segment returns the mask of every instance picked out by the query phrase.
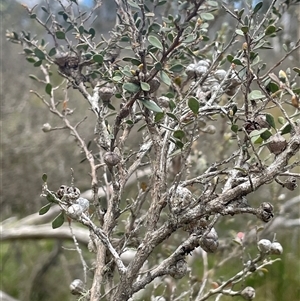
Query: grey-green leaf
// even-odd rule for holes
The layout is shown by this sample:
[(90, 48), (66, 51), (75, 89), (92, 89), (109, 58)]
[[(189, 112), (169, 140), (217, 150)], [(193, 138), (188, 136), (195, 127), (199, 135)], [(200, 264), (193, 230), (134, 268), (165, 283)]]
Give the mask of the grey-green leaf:
[(51, 205), (53, 204), (49, 203), (47, 204), (40, 209), (39, 211), (39, 215), (43, 215), (48, 212), (51, 207)]
[(300, 75), (300, 68), (294, 67), (293, 70), (294, 72), (298, 73), (299, 77)]
[(184, 68), (184, 66), (180, 64), (176, 64), (172, 66), (171, 66), (169, 70), (173, 72), (181, 72)]
[(280, 116), (278, 117), (278, 121), (282, 126), (285, 122), (285, 121), (284, 117)]
[(103, 56), (99, 54), (95, 54), (94, 56), (93, 54), (93, 58), (94, 62), (96, 62), (102, 64), (103, 62)]
[(140, 89), (141, 88), (137, 85), (133, 83), (124, 83), (123, 85), (123, 89), (129, 92), (134, 93), (138, 92)]
[(262, 91), (257, 90), (253, 90), (249, 95), (249, 100), (256, 100), (264, 98), (264, 95), (260, 92)]
[(56, 54), (57, 52), (56, 53), (56, 49), (54, 46), (49, 52), (49, 56), (52, 56)]
[(34, 50), (35, 56), (39, 58), (41, 60), (45, 59), (45, 55), (43, 51), (38, 48), (35, 48)]
[(290, 133), (292, 128), (290, 123), (288, 123), (281, 131), (281, 135), (287, 134)]
[(275, 127), (275, 121), (273, 115), (272, 115), (268, 113), (266, 115), (266, 120), (271, 127), (275, 129), (276, 125)]
[(161, 50), (163, 50), (163, 46), (161, 42), (160, 42), (158, 38), (152, 35), (151, 34), (148, 38), (149, 43), (155, 47)]
[(34, 75), (30, 74), (29, 77), (34, 80), (39, 81), (39, 79)]
[(140, 100), (141, 103), (148, 109), (154, 112), (160, 113), (163, 112), (161, 108), (154, 102), (151, 100)]
[(43, 182), (47, 182), (47, 174), (44, 173), (42, 176), (42, 178)]
[(64, 214), (62, 211), (52, 222), (52, 228), (54, 229), (58, 228), (62, 226), (64, 222)]
[(59, 39), (65, 39), (65, 33), (62, 31), (57, 31), (56, 33), (55, 31), (56, 38)]
[(139, 8), (138, 4), (131, 0), (127, 0), (128, 4), (132, 7), (138, 9), (139, 9)]
[(204, 21), (209, 21), (214, 20), (214, 15), (210, 13), (201, 13), (200, 15), (201, 19), (206, 20)]
[(263, 2), (259, 2), (259, 4), (258, 2), (254, 8), (253, 13), (253, 15), (257, 13), (261, 8), (263, 6)]
[(188, 106), (194, 114), (198, 114), (199, 108), (200, 107), (199, 103), (197, 99), (193, 97), (191, 97), (188, 101)]
[(48, 82), (45, 88), (46, 93), (51, 96), (52, 89), (52, 85), (49, 83)]
[(175, 132), (174, 130), (173, 136), (178, 139), (181, 140), (183, 137), (184, 139), (185, 134), (184, 131), (180, 130), (176, 130)]
[(141, 83), (141, 89), (144, 91), (150, 91), (150, 85), (149, 84), (145, 82), (141, 82), (140, 85)]
[(231, 129), (234, 133), (237, 133), (238, 129), (238, 125), (236, 124), (232, 124)]
[(172, 85), (171, 84), (171, 80), (167, 74), (166, 72), (162, 71), (160, 73), (160, 77), (163, 83), (164, 83), (168, 86)]
[(276, 27), (274, 25), (270, 25), (266, 28), (265, 33), (266, 35), (270, 35), (276, 31)]
[(158, 122), (163, 119), (164, 115), (164, 113), (163, 112), (159, 112), (155, 114), (155, 119), (154, 117), (155, 122)]

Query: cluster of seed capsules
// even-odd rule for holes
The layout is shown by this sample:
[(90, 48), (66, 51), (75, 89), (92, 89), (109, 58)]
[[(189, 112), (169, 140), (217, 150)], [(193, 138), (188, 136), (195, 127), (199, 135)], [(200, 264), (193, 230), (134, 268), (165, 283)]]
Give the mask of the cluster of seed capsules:
[(66, 212), (68, 216), (74, 219), (79, 219), (82, 214), (86, 212), (88, 212), (89, 206), (89, 202), (87, 199), (80, 197), (80, 191), (77, 187), (71, 186), (61, 185), (59, 189), (57, 190), (56, 194), (57, 198), (58, 198), (63, 201), (66, 202), (67, 206), (68, 206)]

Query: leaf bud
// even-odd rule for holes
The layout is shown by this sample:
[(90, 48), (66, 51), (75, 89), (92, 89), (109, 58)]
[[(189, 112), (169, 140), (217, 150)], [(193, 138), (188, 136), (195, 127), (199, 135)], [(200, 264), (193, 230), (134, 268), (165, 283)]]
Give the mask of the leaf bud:
[(286, 73), (282, 70), (280, 70), (279, 73), (279, 78), (281, 82), (286, 83), (288, 79), (287, 80), (287, 76)]

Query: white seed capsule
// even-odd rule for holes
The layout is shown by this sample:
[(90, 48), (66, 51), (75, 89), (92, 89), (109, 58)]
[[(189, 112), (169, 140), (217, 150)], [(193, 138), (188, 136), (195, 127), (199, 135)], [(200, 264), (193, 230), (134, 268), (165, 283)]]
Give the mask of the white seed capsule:
[(67, 210), (67, 212), (68, 216), (72, 218), (72, 219), (76, 219), (80, 218), (80, 217), (84, 211), (84, 209), (78, 204), (74, 204), (70, 206)]
[(76, 204), (80, 205), (83, 211), (84, 212), (88, 210), (89, 208), (89, 201), (87, 199), (80, 197), (75, 201), (75, 205)]
[(270, 254), (275, 255), (281, 255), (283, 252), (283, 248), (281, 244), (277, 242), (273, 242), (271, 245), (270, 250)]
[(195, 70), (196, 75), (199, 77), (206, 73), (208, 69), (207, 67), (199, 65), (198, 64)]
[(45, 123), (44, 125), (43, 123), (42, 130), (43, 132), (47, 132), (51, 131), (52, 128), (50, 124), (49, 123)]
[(255, 297), (255, 289), (253, 287), (247, 286), (249, 287), (244, 288), (242, 292), (241, 291), (241, 296), (246, 300), (253, 300)]
[(257, 244), (257, 246), (260, 252), (264, 254), (269, 253), (269, 252), (271, 248), (271, 241), (266, 239), (261, 239)]
[(219, 70), (218, 70), (214, 73), (214, 77), (220, 82), (224, 80), (223, 79), (225, 78), (227, 72), (225, 70), (221, 69)]
[(69, 287), (71, 292), (71, 294), (76, 295), (80, 295), (84, 294), (84, 286), (83, 282), (79, 279), (74, 279), (76, 280), (73, 280)]

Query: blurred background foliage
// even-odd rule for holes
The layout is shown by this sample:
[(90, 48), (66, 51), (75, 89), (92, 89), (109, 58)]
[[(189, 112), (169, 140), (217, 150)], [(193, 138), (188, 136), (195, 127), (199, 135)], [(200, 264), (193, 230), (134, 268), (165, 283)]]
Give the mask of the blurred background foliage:
[[(71, 184), (71, 168), (74, 168), (75, 184), (82, 192), (90, 188), (89, 166), (86, 161), (82, 163), (83, 155), (73, 139), (66, 130), (45, 133), (41, 130), (43, 123), (50, 123), (52, 127), (61, 125), (59, 120), (47, 111), (42, 102), (29, 92), (32, 89), (43, 92), (39, 84), (28, 77), (29, 73), (37, 75), (39, 69), (32, 66), (20, 55), (21, 49), (16, 45), (6, 42), (5, 35), (6, 29), (17, 31), (26, 30), (47, 40), (46, 34), (28, 15), (20, 3), (14, 0), (1, 0), (0, 6), (2, 22), (0, 30), (1, 34), (1, 108), (1, 221), (14, 217), (21, 218), (38, 211), (42, 204), (40, 196), (41, 188), (41, 175), (47, 172), (49, 181), (54, 189), (62, 184)], [(76, 300), (67, 289), (73, 279), (82, 277), (82, 267), (72, 242), (56, 240), (27, 240), (1, 243), (0, 257), (1, 263), (1, 289), (20, 300), (42, 300), (46, 301), (61, 300)], [(276, 229), (276, 238), (285, 247), (280, 261), (255, 274), (245, 281), (245, 286), (250, 285), (256, 288), (257, 301), (268, 300), (276, 301), (289, 300), (300, 300), (300, 245), (299, 228), (290, 228)], [(232, 241), (238, 231), (246, 233), (258, 226), (257, 218), (238, 216), (231, 219), (227, 217), (222, 219), (217, 226), (218, 235), (224, 242), (224, 247), (215, 254), (208, 254), (208, 264), (217, 281), (233, 275), (243, 264), (239, 257), (233, 257), (222, 265), (220, 263), (226, 254), (233, 252), (237, 247)], [(273, 49), (266, 50), (260, 54), (263, 61), (272, 67), (284, 54), (282, 47), (284, 43), (288, 44), (299, 37), (299, 6), (292, 6), (282, 18), (283, 31), (272, 41)], [(93, 141), (94, 117), (88, 109), (88, 105), (77, 91), (69, 91), (71, 107), (76, 109), (70, 120), (75, 124), (87, 116), (87, 120), (79, 130), (80, 134), (88, 141)], [(258, 191), (253, 199), (249, 195), (249, 201), (253, 204), (268, 201), (274, 204), (276, 213), (280, 211), (281, 203), (299, 194), (299, 189), (288, 193), (274, 182)], [(215, 160), (210, 156), (209, 148), (219, 149), (219, 154), (230, 149), (231, 143), (226, 135), (229, 128), (211, 136), (207, 136), (200, 147), (199, 165)], [(93, 26), (99, 34), (107, 35), (109, 30), (114, 26), (115, 18), (114, 1), (103, 1), (103, 5), (97, 13)], [(216, 31), (230, 26), (234, 31), (235, 21), (222, 9), (208, 31), (210, 38), (214, 39)], [(190, 260), (195, 280), (201, 285), (203, 273), (202, 257), (195, 256)], [(176, 240), (181, 241), (180, 234), (171, 241), (164, 242), (157, 250), (157, 258), (148, 259), (155, 261), (176, 246)], [(275, 72), (299, 65), (299, 52), (290, 56)], [(190, 280), (185, 277), (178, 282), (177, 289), (183, 291)], [(87, 263), (92, 266), (93, 255), (86, 251), (86, 247), (82, 245)], [(256, 247), (248, 245), (242, 257), (256, 253)], [(243, 7), (245, 1), (227, 1), (228, 5)], [(176, 11), (175, 1), (168, 1), (167, 8)], [(261, 17), (271, 1), (264, 1)], [(299, 206), (290, 215), (299, 215)], [(53, 79), (60, 80), (54, 69)], [(274, 233), (270, 232), (266, 238), (273, 239)], [(281, 201), (277, 201), (280, 194), (285, 194)], [(134, 197), (134, 189), (127, 196)], [(221, 300), (233, 300), (230, 296)], [(157, 294), (163, 289), (158, 286)], [(217, 123), (225, 122), (220, 118)], [(113, 103), (117, 108), (117, 99)], [(65, 98), (62, 94), (60, 102)], [(52, 2), (55, 10), (55, 1)], [(237, 301), (242, 299), (236, 296)]]

